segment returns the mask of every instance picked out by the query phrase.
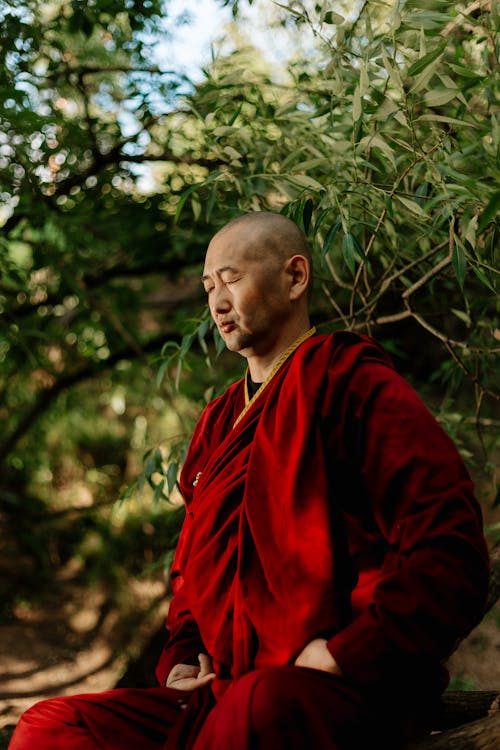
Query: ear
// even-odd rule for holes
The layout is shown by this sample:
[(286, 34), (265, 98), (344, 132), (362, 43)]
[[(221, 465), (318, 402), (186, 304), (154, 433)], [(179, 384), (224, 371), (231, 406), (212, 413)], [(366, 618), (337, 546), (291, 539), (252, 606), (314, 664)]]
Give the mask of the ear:
[(310, 277), (310, 265), (308, 260), (302, 255), (293, 255), (287, 262), (287, 272), (290, 278), (290, 283), (289, 292), (290, 300), (297, 300), (307, 293)]

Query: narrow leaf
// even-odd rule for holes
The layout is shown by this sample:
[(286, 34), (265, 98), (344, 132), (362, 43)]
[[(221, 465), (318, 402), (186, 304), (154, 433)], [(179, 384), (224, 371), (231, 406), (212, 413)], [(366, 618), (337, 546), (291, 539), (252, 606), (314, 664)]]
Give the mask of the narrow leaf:
[(452, 265), (457, 279), (461, 289), (463, 290), (464, 283), (467, 266), (467, 262), (465, 254), (461, 246), (457, 242), (454, 246), (452, 254)]
[(174, 219), (174, 223), (177, 223), (185, 203), (188, 197), (190, 196), (192, 192), (201, 188), (217, 179), (223, 172), (219, 170), (209, 175), (207, 179), (199, 183), (192, 185), (185, 191), (181, 195), (179, 201), (177, 205), (176, 212)]
[(456, 98), (457, 94), (457, 90), (455, 89), (440, 88), (429, 91), (424, 94), (424, 100), (427, 106), (435, 107), (441, 106), (447, 103)]
[(330, 208), (326, 208), (321, 211), (314, 225), (313, 232), (315, 236), (319, 230), (326, 219), (330, 213), (332, 209)]
[(428, 193), (429, 183), (425, 182), (420, 184), (417, 188), (415, 192), (416, 196), (416, 200), (419, 206), (424, 207)]
[(175, 462), (171, 462), (168, 467), (166, 474), (166, 478), (168, 491), (169, 495), (173, 490), (176, 484), (178, 471), (178, 464)]
[(353, 117), (353, 121), (357, 122), (361, 116), (362, 112), (362, 105), (361, 94), (359, 85), (357, 85), (354, 92), (353, 99), (353, 106), (352, 111)]
[(474, 272), (481, 282), (496, 295), (497, 291), (491, 283), (482, 269), (474, 265), (472, 267)]
[(471, 319), (468, 313), (464, 311), (453, 308), (450, 308), (452, 313), (466, 324), (467, 328), (471, 326)]
[(337, 221), (328, 231), (325, 238), (321, 252), (322, 260), (332, 247), (337, 233), (341, 227), (341, 222)]
[(444, 43), (432, 51), (428, 53), (412, 64), (408, 70), (408, 76), (415, 76), (419, 74), (440, 56), (443, 52), (444, 48)]
[(417, 202), (399, 195), (396, 195), (396, 198), (407, 208), (414, 213), (421, 216), (426, 214)]
[(312, 199), (307, 199), (305, 202), (303, 211), (302, 222), (304, 233), (306, 234), (308, 233), (311, 221), (313, 209), (313, 203)]
[(354, 245), (354, 251), (356, 255), (360, 261), (366, 261), (368, 260), (366, 255), (364, 251), (359, 243), (357, 239), (353, 234), (352, 237)]
[(332, 11), (325, 12), (325, 14), (323, 19), (324, 23), (328, 24), (337, 25), (341, 25), (345, 21), (344, 17)]
[(493, 194), (483, 212), (480, 219), (478, 227), (478, 231), (481, 232), (496, 216), (500, 209), (500, 191), (498, 191)]
[(355, 250), (354, 239), (351, 233), (347, 232), (343, 237), (342, 244), (342, 251), (344, 260), (347, 266), (351, 272), (354, 277), (356, 264), (355, 261)]
[(153, 503), (155, 504), (161, 499), (163, 495), (163, 490), (165, 485), (165, 481), (163, 478), (159, 483), (155, 485), (153, 499)]

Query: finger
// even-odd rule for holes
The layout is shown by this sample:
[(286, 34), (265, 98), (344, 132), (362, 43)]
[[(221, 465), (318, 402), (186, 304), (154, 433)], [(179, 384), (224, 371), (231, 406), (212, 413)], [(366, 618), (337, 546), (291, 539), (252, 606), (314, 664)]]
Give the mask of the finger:
[(197, 683), (196, 687), (200, 687), (208, 684), (214, 680), (216, 676), (214, 672), (209, 672), (209, 673), (202, 675), (200, 672), (200, 675), (197, 679)]
[(203, 677), (208, 674), (213, 672), (213, 668), (211, 659), (209, 655), (202, 653), (201, 652), (198, 656), (200, 667), (200, 672), (198, 676), (199, 678)]

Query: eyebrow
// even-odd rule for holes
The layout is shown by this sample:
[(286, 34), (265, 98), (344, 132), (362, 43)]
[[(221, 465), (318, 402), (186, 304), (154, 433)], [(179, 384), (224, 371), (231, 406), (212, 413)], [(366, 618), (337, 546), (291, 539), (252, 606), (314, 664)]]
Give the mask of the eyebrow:
[[(216, 269), (215, 273), (219, 273), (220, 274), (227, 271), (233, 272), (237, 272), (237, 269), (233, 267), (229, 266), (225, 266), (217, 269)], [(201, 281), (204, 282), (210, 278), (209, 274), (205, 274), (201, 277)]]

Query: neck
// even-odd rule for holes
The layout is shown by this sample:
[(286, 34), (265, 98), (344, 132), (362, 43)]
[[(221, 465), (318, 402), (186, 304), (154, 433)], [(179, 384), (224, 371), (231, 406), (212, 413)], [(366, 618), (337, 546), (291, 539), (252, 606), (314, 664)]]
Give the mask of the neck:
[(253, 353), (248, 355), (247, 359), (250, 376), (253, 381), (257, 383), (262, 383), (270, 375), (280, 358), (284, 353), (292, 344), (309, 330), (311, 326), (308, 319), (289, 330), (281, 336), (270, 350), (262, 353)]

